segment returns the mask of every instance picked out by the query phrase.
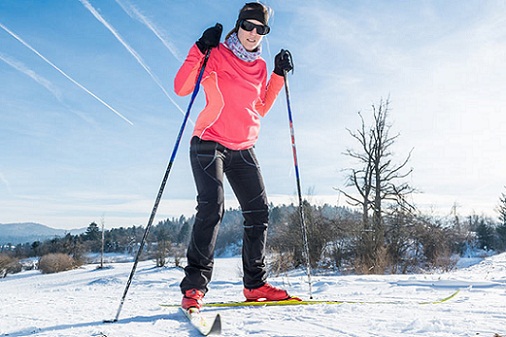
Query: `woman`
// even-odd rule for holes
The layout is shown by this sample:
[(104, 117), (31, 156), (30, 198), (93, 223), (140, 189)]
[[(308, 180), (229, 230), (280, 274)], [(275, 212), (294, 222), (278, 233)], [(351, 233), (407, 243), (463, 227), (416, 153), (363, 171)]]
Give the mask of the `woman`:
[(275, 56), (275, 69), (269, 80), (265, 61), (260, 57), (262, 37), (269, 32), (267, 7), (259, 3), (248, 3), (241, 9), (235, 26), (227, 36), (225, 42), (220, 44), (222, 28), (219, 24), (204, 31), (202, 36), (190, 50), (174, 81), (175, 92), (182, 96), (190, 94), (193, 90), (205, 54), (210, 49), (210, 55), (201, 82), (206, 94), (206, 105), (197, 118), (190, 147), (190, 157), (197, 190), (197, 212), (187, 253), (188, 263), (180, 286), (183, 294), (182, 307), (200, 309), (212, 275), (214, 260), (214, 251), (219, 225), (224, 213), (224, 200), (223, 177), (226, 176), (240, 204), (244, 220), (243, 251), (242, 250), (244, 294), (247, 300), (254, 301), (261, 299), (282, 300), (290, 298), (286, 291), (272, 286), (266, 282), (265, 247), (268, 222), (268, 203), (261, 173), (253, 148), (258, 136), (260, 125), (260, 116), (266, 115), (284, 84), (284, 72), (294, 68), (285, 50)]

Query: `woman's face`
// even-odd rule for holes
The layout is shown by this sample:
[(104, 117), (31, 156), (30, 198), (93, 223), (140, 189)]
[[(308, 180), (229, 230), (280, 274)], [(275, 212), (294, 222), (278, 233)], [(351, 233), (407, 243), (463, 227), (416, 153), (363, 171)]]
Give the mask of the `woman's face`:
[[(247, 51), (252, 51), (256, 49), (258, 47), (262, 40), (263, 36), (258, 34), (256, 28), (250, 31), (247, 31), (240, 27), (239, 26), (238, 33), (237, 31), (238, 38), (241, 43)], [(263, 25), (260, 21), (252, 19), (250, 19), (246, 20), (257, 25)]]

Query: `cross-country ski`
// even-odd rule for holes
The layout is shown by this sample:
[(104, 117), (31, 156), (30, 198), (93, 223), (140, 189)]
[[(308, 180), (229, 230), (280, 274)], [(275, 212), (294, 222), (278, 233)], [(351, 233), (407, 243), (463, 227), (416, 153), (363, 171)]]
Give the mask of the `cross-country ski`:
[[(407, 298), (397, 299), (385, 299), (379, 298), (359, 300), (341, 300), (319, 299), (292, 299), (277, 301), (241, 301), (219, 302), (213, 302), (205, 303), (203, 307), (212, 308), (221, 308), (244, 307), (260, 307), (283, 306), (295, 306), (318, 305), (331, 305), (354, 304), (383, 305), (417, 305), (440, 304), (455, 298), (460, 291), (461, 290), (456, 290), (447, 296), (442, 298), (421, 300), (418, 301)], [(178, 307), (180, 304), (161, 304), (162, 307)]]
[(214, 335), (219, 335), (221, 332), (221, 318), (219, 314), (215, 315), (212, 319), (210, 319), (197, 310), (193, 308), (187, 310), (180, 308), (180, 310), (185, 316), (189, 321), (192, 326), (203, 336)]

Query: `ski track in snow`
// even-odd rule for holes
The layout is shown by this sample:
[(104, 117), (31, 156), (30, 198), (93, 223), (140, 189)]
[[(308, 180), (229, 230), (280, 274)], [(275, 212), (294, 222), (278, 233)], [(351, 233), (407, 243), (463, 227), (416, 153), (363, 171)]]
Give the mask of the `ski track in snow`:
[[(211, 315), (220, 312), (223, 325), (222, 336), (347, 336), (351, 337), (374, 336), (388, 337), (393, 336), (492, 336), (496, 333), (506, 337), (506, 253), (488, 258), (473, 266), (442, 274), (347, 276), (313, 275), (313, 298), (318, 299), (332, 299), (356, 301), (381, 301), (400, 300), (402, 304), (354, 304), (276, 307), (206, 308), (203, 313)], [(183, 275), (182, 269), (173, 267), (155, 268), (152, 261), (140, 262), (117, 323), (106, 324), (102, 320), (115, 318), (132, 263), (112, 263), (103, 269), (96, 269), (96, 265), (87, 265), (79, 269), (57, 274), (43, 275), (36, 271), (26, 271), (0, 280), (0, 336), (18, 337), (25, 336), (69, 337), (86, 336), (105, 337), (154, 336), (199, 336), (176, 308), (160, 307), (161, 303), (180, 303), (179, 283)], [(218, 258), (214, 277), (206, 301), (223, 301), (242, 300), (242, 285), (240, 271), (241, 258)], [(307, 278), (301, 270), (268, 279), (275, 285), (284, 287), (292, 294), (307, 297)], [(461, 292), (454, 298), (441, 304), (420, 305), (416, 302), (431, 301), (446, 297), (457, 289)]]

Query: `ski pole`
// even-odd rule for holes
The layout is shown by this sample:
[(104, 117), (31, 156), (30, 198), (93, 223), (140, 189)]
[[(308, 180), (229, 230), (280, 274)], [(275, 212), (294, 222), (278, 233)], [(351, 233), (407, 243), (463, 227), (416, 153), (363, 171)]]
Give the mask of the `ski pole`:
[[(295, 172), (296, 181), (299, 203), (299, 213), (301, 224), (302, 235), (306, 258), (306, 269), (308, 277), (309, 293), (310, 298), (312, 299), (312, 290), (311, 271), (309, 249), (307, 233), (307, 227), (305, 221), (300, 179), (296, 147), (295, 141), (295, 137), (292, 114), (291, 110), (290, 97), (289, 85), (288, 81), (287, 72), (285, 69), (284, 74), (284, 80), (288, 114), (292, 148)], [(287, 57), (290, 59), (290, 63), (293, 64), (292, 60), (292, 56), (288, 50), (281, 50), (283, 58)]]
[[(135, 258), (134, 263), (125, 287), (117, 313), (113, 320), (104, 320), (105, 323), (110, 323), (117, 322), (134, 275), (137, 267), (138, 262), (151, 227), (153, 222), (167, 181), (176, 156), (183, 133), (190, 114), (191, 109), (200, 87), (200, 83), (210, 54), (211, 48), (209, 48), (206, 53), (203, 62), (186, 112), (181, 126), (167, 167), (160, 187), (147, 225), (145, 230), (138, 250)], [(221, 24), (217, 23), (215, 26), (221, 28)]]

